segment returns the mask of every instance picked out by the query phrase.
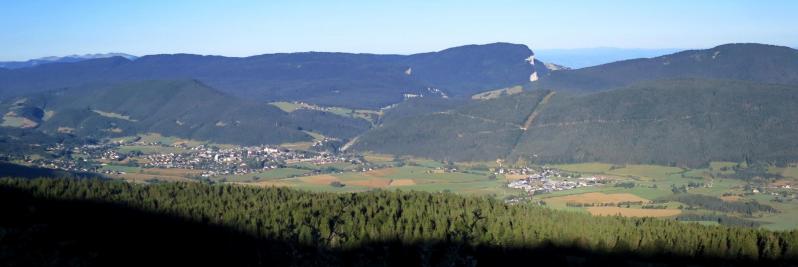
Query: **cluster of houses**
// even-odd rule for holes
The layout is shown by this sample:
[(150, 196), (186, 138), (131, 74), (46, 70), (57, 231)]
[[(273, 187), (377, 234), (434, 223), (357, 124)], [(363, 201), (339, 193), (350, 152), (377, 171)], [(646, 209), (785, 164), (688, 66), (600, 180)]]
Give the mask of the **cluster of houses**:
[(526, 191), (530, 195), (538, 193), (546, 193), (556, 191), (570, 190), (575, 188), (593, 186), (601, 183), (604, 179), (600, 177), (591, 176), (589, 177), (574, 177), (570, 175), (564, 175), (556, 169), (544, 168), (543, 170), (536, 172), (531, 172), (531, 169), (526, 169), (522, 171), (514, 170), (513, 173), (526, 175), (526, 176), (508, 183), (508, 187)]
[(56, 158), (52, 159), (40, 158), (33, 158), (29, 156), (26, 156), (20, 159), (15, 159), (22, 162), (26, 165), (39, 167), (44, 168), (61, 170), (75, 172), (96, 172), (99, 168), (91, 164), (84, 159), (78, 159)]
[[(184, 143), (166, 145), (159, 142), (143, 142), (139, 140), (109, 142), (102, 144), (86, 144), (72, 147), (61, 144), (53, 144), (45, 148), (48, 152), (62, 156), (54, 158), (31, 157), (27, 155), (7, 156), (8, 160), (20, 161), (32, 166), (71, 171), (94, 172), (108, 174), (125, 174), (119, 171), (104, 169), (98, 163), (120, 162), (146, 168), (176, 168), (198, 170), (202, 170), (201, 176), (206, 177), (225, 175), (245, 174), (283, 167), (289, 165), (302, 163), (315, 164), (326, 164), (342, 162), (357, 164), (362, 163), (362, 159), (353, 155), (341, 155), (328, 152), (301, 151), (266, 145), (245, 147), (221, 147), (207, 145), (189, 146)], [(120, 148), (128, 145), (174, 147), (181, 148), (184, 152), (176, 153), (157, 153), (145, 154), (138, 152), (123, 153), (119, 152)], [(136, 159), (132, 162), (124, 162), (130, 159)]]
[(245, 174), (278, 168), (287, 165), (300, 163), (321, 164), (326, 164), (340, 162), (353, 162), (358, 160), (347, 156), (334, 155), (326, 152), (317, 152), (299, 151), (270, 146), (261, 146), (222, 148), (204, 145), (189, 148), (188, 153), (172, 153), (152, 154), (143, 156), (146, 162), (144, 168), (179, 168), (203, 170), (201, 177), (211, 177), (219, 175), (230, 175)]

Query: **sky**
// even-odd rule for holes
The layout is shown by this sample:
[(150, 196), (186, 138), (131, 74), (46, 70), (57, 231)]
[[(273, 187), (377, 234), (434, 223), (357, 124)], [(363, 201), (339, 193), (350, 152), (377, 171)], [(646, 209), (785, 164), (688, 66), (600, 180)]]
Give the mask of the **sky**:
[(632, 48), (709, 48), (723, 43), (754, 42), (798, 47), (798, 1), (739, 1), (735, 0), (649, 1), (645, 0), (623, 1), (513, 1), (505, 0), (483, 1), (454, 0), (354, 1), (259, 1), (149, 0), (127, 1), (0, 0), (0, 61), (19, 60), (49, 56), (94, 53), (121, 52), (137, 55), (176, 53), (234, 56), (246, 56), (266, 53), (316, 51), (400, 54), (435, 51), (459, 45), (507, 42), (526, 44), (532, 49), (563, 49), (605, 47)]

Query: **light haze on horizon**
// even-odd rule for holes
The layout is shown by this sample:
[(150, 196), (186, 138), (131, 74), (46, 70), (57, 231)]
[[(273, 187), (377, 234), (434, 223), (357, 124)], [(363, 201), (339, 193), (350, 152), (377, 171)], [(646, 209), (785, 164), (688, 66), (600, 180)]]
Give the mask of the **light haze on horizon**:
[(184, 53), (232, 56), (247, 56), (267, 53), (315, 51), (395, 54), (406, 54), (434, 51), (461, 45), (506, 42), (525, 44), (533, 50), (608, 47), (654, 49), (671, 48), (706, 48), (732, 42), (754, 42), (796, 47), (798, 43), (798, 1), (583, 1), (405, 1), (388, 3), (376, 1), (161, 1), (1, 1), (0, 9), (0, 61), (23, 60), (48, 56), (116, 52), (140, 55), (168, 53)]

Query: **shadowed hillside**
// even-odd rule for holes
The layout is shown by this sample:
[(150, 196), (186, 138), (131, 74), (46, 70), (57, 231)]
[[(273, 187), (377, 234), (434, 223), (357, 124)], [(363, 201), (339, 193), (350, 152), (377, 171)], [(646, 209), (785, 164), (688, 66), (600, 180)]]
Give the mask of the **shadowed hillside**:
[(278, 188), (262, 189), (238, 186), (212, 186), (195, 183), (169, 183), (143, 186), (111, 181), (44, 179), (31, 180), (1, 179), (0, 184), (0, 203), (6, 219), (1, 220), (0, 263), (6, 266), (64, 266), (218, 265), (235, 266), (273, 265), (334, 266), (501, 265), (509, 264), (586, 265), (719, 265), (734, 266), (753, 265), (784, 266), (796, 263), (798, 232), (780, 232), (690, 224), (654, 219), (632, 219), (617, 217), (597, 217), (524, 205), (510, 206), (488, 199), (415, 192), (377, 192), (354, 194), (310, 193)]

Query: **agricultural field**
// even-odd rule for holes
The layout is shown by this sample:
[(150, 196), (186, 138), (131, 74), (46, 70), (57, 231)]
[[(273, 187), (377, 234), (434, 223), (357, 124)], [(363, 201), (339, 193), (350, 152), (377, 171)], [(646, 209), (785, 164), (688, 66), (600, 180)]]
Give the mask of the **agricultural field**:
[[(724, 178), (735, 175), (735, 168), (747, 168), (746, 163), (720, 162), (713, 162), (704, 168), (690, 169), (651, 165), (616, 165), (601, 163), (588, 163), (557, 165), (552, 166), (565, 171), (585, 175), (594, 175), (612, 179), (613, 182), (604, 186), (586, 187), (537, 195), (532, 199), (544, 201), (551, 208), (584, 212), (588, 212), (594, 215), (611, 216), (615, 215), (635, 217), (642, 216), (676, 218), (685, 213), (711, 217), (726, 216), (760, 224), (764, 228), (775, 230), (788, 230), (798, 228), (798, 200), (794, 200), (797, 192), (784, 186), (796, 185), (798, 169), (794, 164), (781, 167), (770, 166), (766, 169), (768, 173), (782, 176), (763, 183), (761, 178), (742, 179)], [(722, 212), (698, 206), (693, 206), (668, 199), (675, 195), (674, 191), (685, 190), (687, 194), (715, 198), (726, 203), (758, 203), (775, 208), (778, 212), (756, 212), (749, 214), (734, 212)], [(611, 205), (625, 200), (631, 202), (643, 201), (643, 205), (635, 204)], [(692, 221), (712, 225), (718, 221)], [(635, 184), (629, 187), (617, 186), (631, 183)]]
[(311, 170), (294, 168), (278, 168), (271, 170), (260, 172), (237, 175), (228, 175), (224, 176), (214, 177), (213, 180), (218, 181), (241, 182), (254, 182), (294, 177), (304, 175), (312, 172)]
[(121, 179), (133, 182), (146, 182), (155, 180), (168, 181), (193, 181), (191, 177), (198, 175), (201, 171), (184, 169), (171, 169), (149, 168), (143, 168), (108, 164), (101, 167), (101, 170), (105, 171), (106, 170), (119, 172), (121, 173), (116, 173), (106, 174), (112, 178)]
[(356, 192), (378, 189), (392, 189), (437, 192), (450, 192), (500, 197), (519, 194), (520, 192), (507, 188), (502, 179), (490, 179), (487, 174), (475, 172), (440, 172), (439, 169), (427, 167), (420, 164), (413, 164), (414, 166), (407, 165), (400, 167), (377, 169), (364, 172), (358, 171), (352, 171), (269, 180), (269, 181), (250, 183), (261, 186), (286, 186), (294, 188), (313, 191)]
[[(602, 163), (586, 163), (543, 166), (531, 166), (535, 168), (555, 168), (570, 177), (599, 177), (603, 182), (597, 185), (535, 194), (530, 197), (526, 191), (507, 187), (509, 182), (525, 179), (526, 175), (517, 173), (495, 174), (502, 162), (474, 162), (454, 163), (407, 156), (398, 157), (388, 154), (365, 153), (361, 156), (371, 165), (364, 165), (342, 162), (323, 164), (295, 163), (276, 169), (245, 174), (213, 176), (210, 180), (217, 182), (267, 187), (287, 187), (317, 192), (361, 192), (373, 190), (390, 190), (444, 192), (482, 196), (500, 199), (523, 199), (552, 208), (602, 216), (652, 217), (684, 220), (709, 225), (718, 224), (720, 220), (737, 220), (776, 230), (798, 229), (798, 201), (793, 190), (784, 185), (798, 185), (798, 166), (794, 165), (765, 167), (766, 172), (781, 177), (774, 180), (728, 178), (750, 166), (731, 162), (714, 162), (703, 168), (692, 169), (653, 165), (622, 165)], [(146, 182), (155, 179), (166, 181), (194, 181), (199, 175), (198, 171), (174, 169), (156, 169), (124, 166), (126, 162), (121, 161), (103, 166), (102, 170), (121, 172), (110, 176), (136, 182)], [(718, 208), (685, 203), (670, 199), (678, 193), (708, 197), (723, 203), (757, 203), (774, 208), (777, 212), (756, 211), (748, 213), (715, 210)], [(141, 141), (165, 145), (130, 145), (120, 147), (120, 151), (140, 151), (144, 153), (159, 153), (182, 152), (183, 148), (167, 145), (193, 141), (154, 135), (142, 135)]]

